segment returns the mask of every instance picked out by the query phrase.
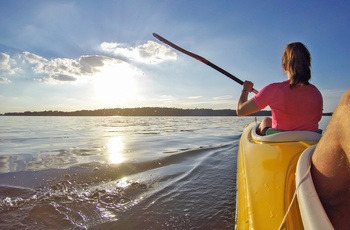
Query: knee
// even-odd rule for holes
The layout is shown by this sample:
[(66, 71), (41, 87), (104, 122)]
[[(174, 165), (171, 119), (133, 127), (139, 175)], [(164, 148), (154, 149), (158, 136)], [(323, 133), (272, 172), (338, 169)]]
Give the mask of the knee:
[(268, 117), (265, 117), (260, 124), (258, 128), (258, 130), (257, 130), (259, 135), (265, 135), (266, 133), (266, 131), (267, 129), (272, 127), (272, 119)]
[(265, 117), (262, 121), (260, 125), (262, 128), (263, 128), (270, 127), (268, 128), (272, 127), (272, 119), (268, 117)]
[(343, 106), (345, 105), (349, 105), (350, 103), (350, 88), (348, 88), (342, 96), (340, 101), (339, 105), (343, 105)]

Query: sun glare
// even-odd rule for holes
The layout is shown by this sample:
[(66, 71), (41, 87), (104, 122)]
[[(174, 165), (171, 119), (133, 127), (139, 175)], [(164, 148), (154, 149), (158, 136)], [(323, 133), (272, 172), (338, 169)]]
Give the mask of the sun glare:
[(99, 74), (96, 75), (94, 81), (94, 95), (97, 100), (103, 102), (107, 103), (111, 103), (124, 102), (136, 98), (137, 92), (137, 86), (135, 78), (140, 72), (136, 69), (131, 67), (129, 64), (121, 62), (121, 63), (113, 63), (106, 63), (102, 68)]
[(110, 139), (107, 145), (108, 152), (109, 156), (109, 160), (112, 164), (116, 164), (124, 162), (123, 161), (123, 159), (122, 152), (124, 148), (124, 144), (122, 138), (120, 137), (114, 137)]

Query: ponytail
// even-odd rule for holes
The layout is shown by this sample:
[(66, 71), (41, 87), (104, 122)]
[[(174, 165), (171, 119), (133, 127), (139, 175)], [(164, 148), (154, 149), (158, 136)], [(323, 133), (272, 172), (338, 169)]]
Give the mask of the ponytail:
[(306, 46), (300, 42), (289, 43), (285, 48), (282, 57), (282, 64), (287, 72), (288, 71), (291, 77), (290, 80), (290, 87), (292, 88), (301, 83), (308, 86), (311, 75), (311, 56)]

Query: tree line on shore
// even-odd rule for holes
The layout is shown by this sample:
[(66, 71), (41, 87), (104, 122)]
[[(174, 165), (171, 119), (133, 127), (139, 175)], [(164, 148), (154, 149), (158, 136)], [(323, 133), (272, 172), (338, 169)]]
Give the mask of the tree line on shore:
[[(221, 109), (217, 110), (211, 109), (185, 109), (179, 108), (157, 107), (142, 107), (140, 108), (116, 108), (108, 109), (86, 110), (81, 110), (69, 112), (61, 111), (54, 111), (50, 110), (46, 111), (41, 111), (11, 112), (2, 114), (5, 116), (236, 116), (236, 110), (226, 109)], [(271, 116), (271, 111), (261, 111), (250, 116)]]

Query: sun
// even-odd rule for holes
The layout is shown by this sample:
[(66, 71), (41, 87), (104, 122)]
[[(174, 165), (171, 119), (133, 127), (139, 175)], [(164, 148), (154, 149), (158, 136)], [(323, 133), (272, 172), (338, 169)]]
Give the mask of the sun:
[(119, 61), (120, 62), (108, 62), (101, 68), (99, 73), (94, 76), (93, 84), (94, 86), (94, 98), (99, 101), (106, 104), (111, 103), (120, 105), (124, 104), (128, 101), (132, 100), (137, 97), (138, 89), (136, 79), (137, 76), (140, 75), (140, 71), (127, 63)]

